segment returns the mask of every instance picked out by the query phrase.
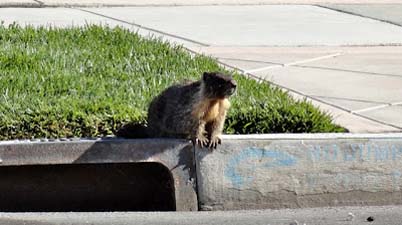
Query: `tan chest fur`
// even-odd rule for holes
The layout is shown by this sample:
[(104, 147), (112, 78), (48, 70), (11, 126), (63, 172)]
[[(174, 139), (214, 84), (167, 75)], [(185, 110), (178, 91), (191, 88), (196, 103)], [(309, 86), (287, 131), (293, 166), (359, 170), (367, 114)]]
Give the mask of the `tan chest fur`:
[(206, 100), (201, 102), (194, 107), (193, 112), (192, 114), (203, 120), (207, 122), (213, 121), (214, 120), (220, 116), (224, 116), (224, 115), (229, 108), (230, 107), (230, 103), (228, 99), (223, 99), (221, 100)]

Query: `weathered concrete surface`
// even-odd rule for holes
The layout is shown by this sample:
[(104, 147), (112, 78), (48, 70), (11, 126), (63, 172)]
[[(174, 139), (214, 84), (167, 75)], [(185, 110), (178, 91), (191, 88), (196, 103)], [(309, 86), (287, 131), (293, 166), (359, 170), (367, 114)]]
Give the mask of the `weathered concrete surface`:
[(380, 4), (371, 5), (357, 4), (326, 4), (322, 6), (343, 12), (361, 16), (391, 23), (397, 25), (402, 26), (402, 4), (382, 4), (379, 1)]
[(5, 25), (16, 23), (21, 25), (46, 26), (60, 27), (83, 26), (90, 24), (106, 25), (115, 26), (121, 24), (117, 22), (109, 20), (105, 18), (91, 14), (86, 13), (76, 9), (68, 8), (0, 8), (0, 21), (3, 21)]
[(0, 151), (1, 167), (31, 165), (87, 164), (157, 162), (165, 166), (172, 174), (175, 184), (176, 210), (197, 210), (196, 188), (198, 192), (198, 203), (203, 210), (261, 209), (272, 208), (297, 208), (331, 206), (376, 205), (402, 204), (402, 132), (393, 134), (283, 134), (261, 135), (224, 135), (222, 144), (213, 152), (203, 149), (196, 148), (194, 153), (193, 146), (187, 141), (168, 139), (146, 139), (128, 140), (124, 139), (31, 141), (8, 141), (0, 142)]
[(40, 5), (37, 1), (31, 0), (0, 0), (0, 7), (39, 7)]
[(239, 136), (235, 138), (227, 135), (223, 140), (223, 144), (212, 153), (202, 149), (196, 149), (196, 160), (199, 204), (202, 210), (260, 209), (265, 208), (295, 208), (329, 206), (360, 205), (379, 205), (402, 204), (402, 134), (390, 134), (381, 136), (336, 134), (316, 135), (287, 135)]
[[(122, 6), (166, 6), (189, 5), (252, 5), (275, 4), (378, 4), (378, 0), (138, 0), (134, 1), (130, 0), (43, 0), (39, 1), (35, 1), (42, 7), (53, 7), (76, 6), (99, 7)], [(402, 3), (402, 0), (382, 0), (381, 3), (386, 4), (398, 3)], [(10, 2), (19, 1), (17, 0), (0, 0), (0, 6), (5, 5)]]
[(171, 7), (140, 7), (92, 8), (87, 10), (106, 16), (113, 17), (126, 21), (133, 21), (144, 26), (198, 41), (211, 45), (240, 46), (321, 46), (353, 45), (373, 45), (402, 44), (402, 28), (378, 21), (342, 13), (321, 7), (305, 5), (264, 5), (252, 6), (193, 6)]
[(399, 107), (402, 103), (402, 91), (400, 87), (402, 75), (402, 67), (399, 63), (402, 59), (402, 46), (352, 47), (243, 47), (209, 46), (207, 47), (191, 47), (193, 51), (215, 57), (219, 61), (255, 78), (261, 78), (282, 88), (295, 98), (301, 100), (306, 98), (322, 110), (329, 113), (333, 117), (334, 122), (343, 126), (353, 133), (402, 132), (402, 123), (400, 119)]
[(73, 8), (65, 8), (62, 7), (58, 8), (0, 8), (0, 19), (6, 26), (10, 24), (16, 23), (22, 26), (26, 26), (28, 25), (37, 27), (41, 26), (48, 27), (81, 27), (93, 24), (112, 27), (119, 26), (126, 28), (147, 38), (151, 37), (158, 38), (178, 44), (189, 45), (189, 44), (198, 46), (198, 44), (170, 34), (145, 27), (139, 24), (134, 23), (133, 20), (124, 21), (114, 17), (114, 16), (109, 17), (91, 12), (87, 9)]
[(376, 110), (364, 112), (361, 113), (365, 115), (368, 117), (373, 118), (374, 118), (378, 120), (386, 121), (388, 123), (397, 123), (400, 125), (402, 125), (402, 104), (397, 104), (399, 105), (394, 105), (387, 107), (380, 108)]
[(181, 211), (192, 211), (197, 210), (197, 198), (195, 188), (195, 171), (193, 167), (193, 156), (192, 145), (186, 141), (170, 139), (168, 140), (137, 140), (111, 139), (109, 140), (94, 140), (62, 141), (58, 140), (49, 142), (15, 141), (0, 142), (0, 154), (1, 166), (41, 165), (70, 164), (120, 163), (158, 162), (165, 166), (171, 173), (173, 177), (175, 186), (176, 210)]
[[(208, 225), (280, 225), (342, 225), (400, 225), (402, 220), (402, 206), (372, 206), (370, 207), (345, 207), (323, 208), (290, 209), (272, 210), (252, 210), (200, 212), (122, 212), (76, 213), (0, 213), (0, 223), (3, 225), (22, 225), (73, 224), (122, 225), (134, 224), (139, 225)], [(366, 221), (369, 217), (373, 218), (372, 222)]]

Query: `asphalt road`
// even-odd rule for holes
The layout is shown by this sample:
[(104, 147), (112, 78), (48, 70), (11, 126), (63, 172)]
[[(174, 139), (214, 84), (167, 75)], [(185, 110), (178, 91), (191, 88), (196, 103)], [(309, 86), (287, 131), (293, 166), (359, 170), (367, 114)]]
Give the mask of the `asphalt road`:
[(61, 213), (0, 213), (0, 224), (5, 225), (18, 225), (22, 224), (26, 225), (71, 224), (111, 224), (118, 225), (135, 224), (139, 225), (152, 224), (158, 225), (163, 224), (175, 225), (190, 224), (197, 225), (195, 224), (248, 225), (277, 225), (281, 224), (290, 225), (302, 224), (311, 225), (333, 225), (348, 224), (359, 225), (359, 224), (370, 225), (375, 224), (398, 225), (402, 224), (402, 206), (377, 206), (375, 207), (347, 207), (325, 208), (297, 209), (269, 210), (235, 211), (193, 212), (113, 212), (91, 213), (77, 213), (73, 212)]

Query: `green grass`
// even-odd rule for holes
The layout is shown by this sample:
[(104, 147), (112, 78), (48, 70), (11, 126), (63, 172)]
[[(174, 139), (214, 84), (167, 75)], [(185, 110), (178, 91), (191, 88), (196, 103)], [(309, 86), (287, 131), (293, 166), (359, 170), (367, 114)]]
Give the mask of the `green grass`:
[[(0, 25), (0, 140), (23, 138), (54, 137), (78, 137), (101, 136), (111, 134), (125, 123), (130, 122), (145, 123), (147, 107), (152, 98), (169, 85), (184, 79), (198, 80), (203, 71), (224, 71), (213, 59), (203, 56), (192, 56), (182, 48), (157, 39), (145, 39), (123, 28), (112, 28), (96, 26), (63, 29), (47, 27), (47, 28), (20, 27), (16, 25), (6, 26)], [(226, 133), (313, 132), (337, 132), (345, 130), (331, 123), (331, 118), (313, 107), (310, 103), (295, 101), (282, 91), (235, 74), (235, 78), (239, 84), (238, 92), (232, 99), (232, 105), (225, 128)]]

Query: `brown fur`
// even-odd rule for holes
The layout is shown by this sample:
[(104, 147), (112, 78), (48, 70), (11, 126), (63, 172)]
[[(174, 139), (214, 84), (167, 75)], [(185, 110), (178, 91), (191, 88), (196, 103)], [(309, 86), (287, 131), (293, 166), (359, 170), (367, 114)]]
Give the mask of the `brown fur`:
[(219, 73), (204, 73), (202, 79), (198, 81), (190, 83), (172, 86), (165, 90), (151, 102), (148, 112), (148, 133), (150, 137), (164, 137), (187, 138), (192, 140), (195, 144), (199, 144), (201, 147), (206, 146), (210, 148), (215, 148), (221, 141), (219, 137), (221, 135), (227, 111), (231, 105), (228, 98), (233, 93), (236, 88), (236, 82), (229, 76)]

